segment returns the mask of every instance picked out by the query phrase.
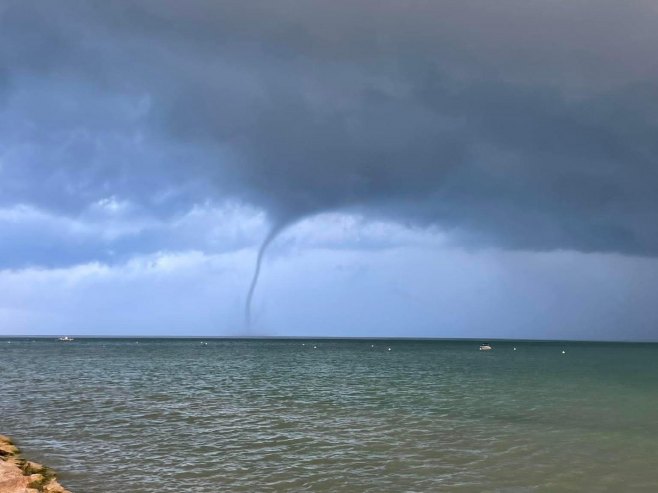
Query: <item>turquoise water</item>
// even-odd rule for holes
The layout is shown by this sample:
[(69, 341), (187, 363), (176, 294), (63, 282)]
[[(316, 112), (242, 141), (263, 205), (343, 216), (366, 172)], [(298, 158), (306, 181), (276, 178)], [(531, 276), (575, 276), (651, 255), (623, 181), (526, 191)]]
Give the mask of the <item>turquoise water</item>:
[(11, 435), (31, 458), (57, 468), (63, 483), (75, 493), (283, 492), (584, 491), (658, 491), (658, 344), (622, 344), (498, 342), (490, 353), (478, 352), (478, 342), (458, 341), (282, 340), (208, 340), (207, 347), (192, 339), (80, 339), (68, 344), (53, 340), (0, 339), (0, 433)]

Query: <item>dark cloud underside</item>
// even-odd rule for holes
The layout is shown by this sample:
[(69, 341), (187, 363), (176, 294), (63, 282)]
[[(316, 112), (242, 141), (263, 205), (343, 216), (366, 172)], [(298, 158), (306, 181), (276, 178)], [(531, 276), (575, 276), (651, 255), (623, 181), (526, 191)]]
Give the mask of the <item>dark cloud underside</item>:
[(73, 212), (111, 193), (166, 214), (180, 205), (214, 197), (235, 197), (265, 209), (276, 224), (327, 210), (355, 207), (370, 214), (449, 229), (464, 243), (531, 249), (560, 248), (658, 255), (658, 69), (654, 52), (658, 42), (658, 10), (653, 2), (583, 1), (355, 1), (345, 2), (85, 1), (35, 2), (22, 0), (0, 2), (0, 129), (3, 133), (0, 192), (5, 203), (28, 202)]

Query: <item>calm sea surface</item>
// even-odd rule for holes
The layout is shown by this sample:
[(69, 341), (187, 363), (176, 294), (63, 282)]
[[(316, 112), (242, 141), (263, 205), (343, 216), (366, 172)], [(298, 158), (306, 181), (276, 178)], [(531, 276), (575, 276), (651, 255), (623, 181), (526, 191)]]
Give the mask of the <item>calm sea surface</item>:
[(289, 492), (582, 491), (658, 491), (658, 344), (495, 343), (492, 353), (478, 352), (478, 342), (335, 340), (207, 340), (207, 346), (194, 339), (77, 339), (73, 344), (43, 339), (0, 339), (0, 432), (14, 437), (27, 456), (58, 469), (62, 482), (75, 493)]

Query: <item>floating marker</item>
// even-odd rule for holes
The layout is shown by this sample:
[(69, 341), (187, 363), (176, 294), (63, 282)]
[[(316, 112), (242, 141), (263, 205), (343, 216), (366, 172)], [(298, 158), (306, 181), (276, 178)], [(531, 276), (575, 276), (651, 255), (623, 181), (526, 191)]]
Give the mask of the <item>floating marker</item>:
[(562, 353), (563, 354), (567, 353), (563, 350)]
[(515, 351), (518, 349), (515, 347), (512, 349)]
[(388, 351), (391, 351), (391, 348), (389, 346)]

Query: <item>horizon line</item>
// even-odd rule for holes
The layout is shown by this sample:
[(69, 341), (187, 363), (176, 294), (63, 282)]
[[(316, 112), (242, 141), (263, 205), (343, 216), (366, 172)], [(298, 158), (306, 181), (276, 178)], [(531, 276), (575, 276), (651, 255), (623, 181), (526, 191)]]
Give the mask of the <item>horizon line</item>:
[[(187, 335), (183, 336), (171, 335), (83, 335), (73, 334), (69, 337), (84, 339), (177, 339), (181, 340), (190, 339), (251, 340), (351, 340), (356, 341), (360, 340), (369, 341), (377, 340), (388, 341), (466, 342), (477, 341), (550, 343), (566, 342), (571, 343), (612, 343), (635, 344), (658, 344), (658, 340), (597, 339), (553, 339), (509, 338), (465, 337), (461, 338), (437, 337), (409, 337), (395, 336), (389, 337), (379, 336), (301, 336), (229, 335), (225, 336), (217, 335), (210, 336), (196, 335)], [(32, 338), (43, 339), (57, 339), (63, 336), (55, 335), (14, 335), (0, 335), (0, 338), (9, 339), (28, 339)]]

